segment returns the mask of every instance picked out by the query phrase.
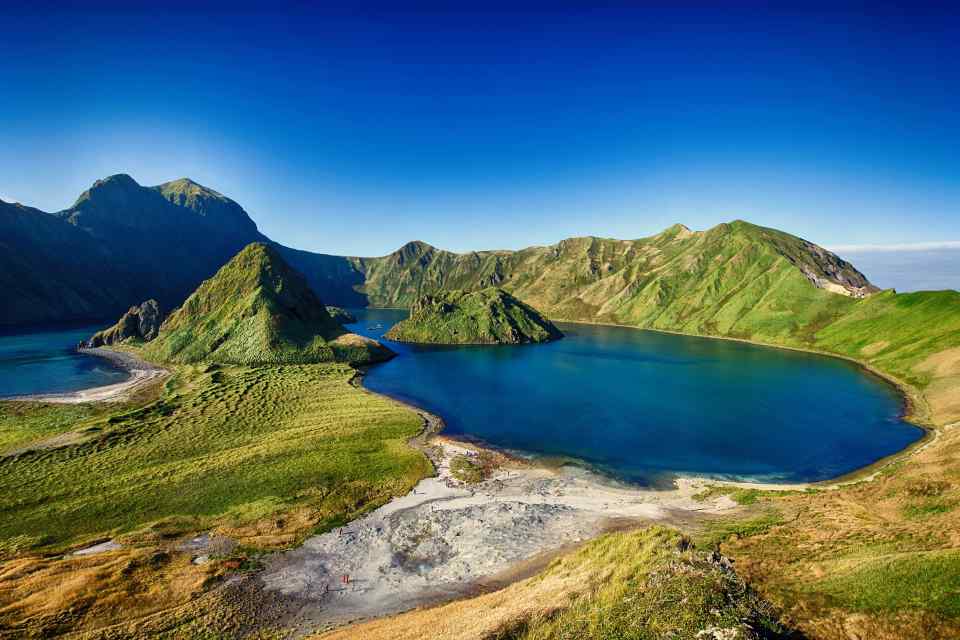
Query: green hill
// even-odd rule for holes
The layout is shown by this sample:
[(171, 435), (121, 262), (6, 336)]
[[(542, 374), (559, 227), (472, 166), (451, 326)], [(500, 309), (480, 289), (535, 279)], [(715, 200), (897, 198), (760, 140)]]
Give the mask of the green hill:
[(289, 267), (273, 247), (260, 243), (255, 243), (246, 247), (200, 287), (163, 323), (158, 338), (145, 346), (145, 355), (156, 360), (175, 363), (212, 362), (259, 365), (266, 364), (342, 361), (357, 364), (387, 359), (392, 353), (375, 341), (347, 332), (334, 320), (300, 274)]
[(411, 308), (409, 318), (396, 324), (385, 336), (390, 339), (403, 342), (446, 344), (514, 344), (549, 341), (562, 337), (562, 333), (548, 320), (535, 310), (501, 289), (492, 287), (475, 292), (449, 291), (425, 296), (417, 300)]

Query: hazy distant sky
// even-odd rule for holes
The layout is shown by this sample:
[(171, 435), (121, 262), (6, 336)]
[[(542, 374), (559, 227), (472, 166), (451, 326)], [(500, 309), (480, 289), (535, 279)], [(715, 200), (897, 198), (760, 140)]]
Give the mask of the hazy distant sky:
[[(187, 175), (240, 201), (269, 236), (292, 246), (334, 253), (378, 255), (414, 238), (455, 250), (519, 247), (587, 234), (627, 238), (647, 236), (677, 221), (699, 230), (736, 217), (783, 229), (828, 246), (960, 241), (960, 20), (950, 2), (937, 11), (916, 3), (799, 4), (792, 9), (781, 3), (662, 3), (529, 5), (448, 3), (457, 10), (399, 2), (355, 11), (273, 1), (259, 6), (234, 2), (215, 10), (167, 1), (143, 9), (94, 3), (0, 3), (0, 196), (49, 210), (63, 209), (96, 178), (123, 171), (148, 186)], [(848, 255), (875, 261), (891, 252)], [(899, 267), (887, 260), (889, 279)]]
[(871, 280), (874, 284), (883, 288), (893, 288), (900, 292), (927, 290), (960, 289), (960, 247), (934, 247), (919, 249), (897, 245), (890, 247), (881, 246), (876, 247), (858, 248), (851, 250), (838, 249), (842, 256), (851, 262)]

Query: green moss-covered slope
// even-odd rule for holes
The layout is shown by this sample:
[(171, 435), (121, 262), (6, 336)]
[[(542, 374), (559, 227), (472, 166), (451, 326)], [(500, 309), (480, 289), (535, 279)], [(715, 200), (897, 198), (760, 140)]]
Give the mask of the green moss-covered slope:
[(189, 363), (205, 361), (235, 364), (266, 364), (340, 361), (362, 363), (386, 359), (391, 353), (375, 341), (348, 333), (334, 320), (300, 274), (289, 267), (272, 247), (260, 242), (246, 247), (210, 279), (206, 281), (162, 324), (159, 337), (144, 348), (147, 356), (164, 362)]
[(385, 336), (390, 339), (405, 342), (444, 344), (512, 344), (544, 342), (562, 337), (562, 333), (548, 320), (535, 310), (501, 289), (491, 287), (476, 292), (449, 291), (422, 297), (411, 307), (409, 318), (395, 325)]

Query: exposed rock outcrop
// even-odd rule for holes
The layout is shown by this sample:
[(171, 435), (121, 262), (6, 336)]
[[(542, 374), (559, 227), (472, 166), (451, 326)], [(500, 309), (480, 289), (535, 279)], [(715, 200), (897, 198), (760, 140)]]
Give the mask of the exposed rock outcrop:
[(357, 321), (357, 318), (350, 312), (340, 307), (332, 306), (326, 306), (326, 309), (329, 315), (336, 321), (341, 324), (353, 323)]
[(136, 339), (146, 342), (153, 340), (157, 337), (162, 320), (162, 316), (159, 305), (156, 300), (150, 299), (138, 306), (132, 306), (120, 319), (116, 324), (95, 334), (89, 339), (80, 344), (80, 348), (93, 348), (112, 345), (124, 342), (130, 339)]

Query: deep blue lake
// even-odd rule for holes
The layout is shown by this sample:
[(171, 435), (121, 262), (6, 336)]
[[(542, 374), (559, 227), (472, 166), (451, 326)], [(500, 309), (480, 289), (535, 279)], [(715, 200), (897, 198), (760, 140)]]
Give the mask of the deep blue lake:
[(127, 373), (115, 367), (105, 359), (76, 353), (74, 349), (77, 343), (104, 327), (97, 325), (8, 335), (0, 334), (0, 398), (18, 395), (67, 392), (121, 382), (129, 377)]
[[(385, 341), (399, 357), (371, 368), (364, 382), (368, 388), (415, 404), (444, 417), (447, 433), (524, 454), (577, 461), (624, 480), (647, 484), (674, 473), (785, 482), (817, 481), (842, 475), (904, 448), (922, 436), (922, 430), (902, 421), (902, 398), (893, 387), (848, 361), (728, 341), (670, 335), (618, 327), (560, 324), (567, 337), (546, 345), (439, 347), (414, 346)], [(76, 354), (72, 346), (101, 328), (97, 326), (0, 336), (0, 396), (63, 392), (120, 382), (128, 376), (103, 359)], [(355, 331), (378, 339), (407, 312), (396, 310), (354, 310), (360, 322), (347, 326)]]
[[(447, 424), (445, 433), (532, 455), (573, 459), (622, 479), (646, 484), (673, 473), (786, 482), (820, 481), (850, 472), (906, 447), (922, 436), (922, 430), (901, 420), (903, 401), (897, 389), (844, 360), (729, 341), (671, 335), (618, 327), (560, 324), (566, 338), (545, 345), (432, 347), (384, 342), (400, 355), (389, 362), (372, 367), (365, 379), (366, 388), (412, 403), (441, 416)], [(354, 310), (359, 322), (347, 326), (354, 331), (379, 339), (392, 324), (406, 317), (406, 310)]]

